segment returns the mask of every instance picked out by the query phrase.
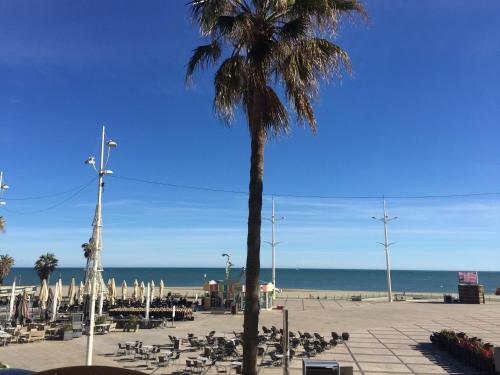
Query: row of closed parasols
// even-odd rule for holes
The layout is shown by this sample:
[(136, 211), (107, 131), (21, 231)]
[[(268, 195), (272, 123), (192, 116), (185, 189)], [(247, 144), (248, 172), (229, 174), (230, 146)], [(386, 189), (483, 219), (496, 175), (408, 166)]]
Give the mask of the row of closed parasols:
[[(60, 278), (53, 288), (49, 288), (46, 280), (43, 280), (39, 295), (40, 306), (43, 310), (52, 305), (49, 302), (57, 301), (57, 305), (61, 303), (63, 298), (63, 285)], [(116, 284), (114, 278), (108, 280), (108, 284), (98, 288), (97, 293), (103, 295), (109, 302), (113, 306), (118, 298), (124, 301), (129, 299), (128, 294), (128, 287), (126, 281), (122, 281), (120, 297), (118, 296)], [(143, 281), (139, 284), (136, 278), (133, 284), (132, 293), (130, 299), (133, 301), (139, 301), (144, 304), (147, 293), (147, 289), (149, 286), (150, 299), (153, 300), (156, 296), (156, 287), (153, 280), (146, 286)], [(75, 278), (72, 278), (67, 293), (68, 305), (83, 304), (84, 295), (89, 293), (82, 280), (77, 289)], [(160, 280), (158, 294), (159, 299), (164, 297), (165, 287), (162, 279)]]

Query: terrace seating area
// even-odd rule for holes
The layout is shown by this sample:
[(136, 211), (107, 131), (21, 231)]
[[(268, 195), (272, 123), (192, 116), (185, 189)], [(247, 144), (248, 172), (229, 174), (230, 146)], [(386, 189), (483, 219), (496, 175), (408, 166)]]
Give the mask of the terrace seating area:
[[(168, 343), (159, 343), (147, 344), (139, 340), (119, 343), (115, 353), (115, 361), (129, 368), (131, 367), (146, 368), (152, 370), (176, 366), (175, 371), (181, 371), (188, 374), (205, 374), (210, 371), (220, 374), (237, 374), (241, 373), (243, 345), (241, 332), (235, 332), (231, 335), (218, 335), (216, 331), (211, 331), (203, 336), (196, 336), (191, 333), (184, 337), (180, 337), (169, 335)], [(347, 340), (349, 335), (344, 332), (341, 336), (332, 331), (331, 337), (326, 338), (318, 333), (300, 332), (290, 332), (289, 360), (292, 361), (294, 357), (309, 358), (334, 348), (337, 344)], [(269, 328), (263, 326), (259, 336), (258, 354), (260, 367), (278, 367), (282, 365), (284, 356), (283, 343), (283, 331), (273, 326)]]

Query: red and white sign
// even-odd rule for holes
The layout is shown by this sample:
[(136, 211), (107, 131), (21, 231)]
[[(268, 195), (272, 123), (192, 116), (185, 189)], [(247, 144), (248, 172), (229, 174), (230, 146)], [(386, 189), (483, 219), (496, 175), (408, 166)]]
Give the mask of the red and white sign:
[(459, 282), (459, 284), (478, 284), (478, 277), (477, 272), (458, 272)]

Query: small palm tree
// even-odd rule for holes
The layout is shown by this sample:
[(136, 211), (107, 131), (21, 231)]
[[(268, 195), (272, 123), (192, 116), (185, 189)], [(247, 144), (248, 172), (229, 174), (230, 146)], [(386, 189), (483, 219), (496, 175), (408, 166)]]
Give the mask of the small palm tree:
[(14, 259), (7, 254), (3, 255), (0, 255), (0, 285), (3, 285), (3, 282), (6, 276), (10, 273), (11, 269), (15, 262)]
[[(209, 39), (207, 44), (195, 48), (187, 67), (187, 80), (190, 80), (196, 68), (217, 64), (224, 54), (225, 58), (217, 68), (214, 79), (215, 96), (214, 107), (216, 114), (227, 123), (231, 121), (237, 108), (241, 108), (247, 120), (251, 141), (251, 146), (246, 274), (246, 295), (244, 319), (243, 352), (243, 374), (250, 375), (256, 374), (258, 323), (259, 319), (258, 288), (260, 265), (261, 219), (265, 144), (270, 136), (289, 132), (291, 110), (299, 124), (307, 123), (314, 132), (317, 126), (312, 104), (318, 93), (320, 81), (328, 81), (340, 77), (344, 69), (350, 72), (350, 63), (347, 53), (333, 41), (343, 16), (365, 15), (364, 9), (358, 0), (192, 0), (190, 4), (194, 21), (199, 25), (201, 34)], [(289, 103), (284, 105), (281, 96)]]
[(58, 260), (53, 253), (48, 253), (41, 255), (35, 263), (34, 267), (41, 281), (45, 280), (49, 281), (50, 275), (56, 268), (58, 264)]

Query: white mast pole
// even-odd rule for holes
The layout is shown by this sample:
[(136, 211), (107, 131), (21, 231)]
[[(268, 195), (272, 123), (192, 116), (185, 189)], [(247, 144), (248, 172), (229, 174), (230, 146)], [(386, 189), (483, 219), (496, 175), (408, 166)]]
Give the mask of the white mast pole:
[(384, 243), (381, 243), (384, 247), (386, 262), (386, 272), (387, 282), (388, 298), (388, 302), (393, 302), (392, 291), (391, 273), (390, 262), (390, 257), (389, 250), (390, 246), (395, 243), (388, 243), (388, 222), (397, 219), (397, 217), (389, 218), (387, 213), (386, 200), (384, 196), (383, 201), (383, 218), (378, 219), (375, 217), (371, 217), (374, 219), (383, 222), (384, 226)]
[(102, 127), (100, 165), (98, 172), (98, 192), (97, 201), (94, 224), (94, 247), (92, 257), (93, 259), (91, 281), (90, 306), (90, 320), (88, 337), (87, 342), (86, 365), (91, 367), (92, 363), (93, 343), (94, 334), (95, 318), (96, 293), (98, 277), (98, 265), (100, 257), (101, 245), (102, 215), (102, 194), (104, 170), (104, 156), (105, 134), (105, 126)]

